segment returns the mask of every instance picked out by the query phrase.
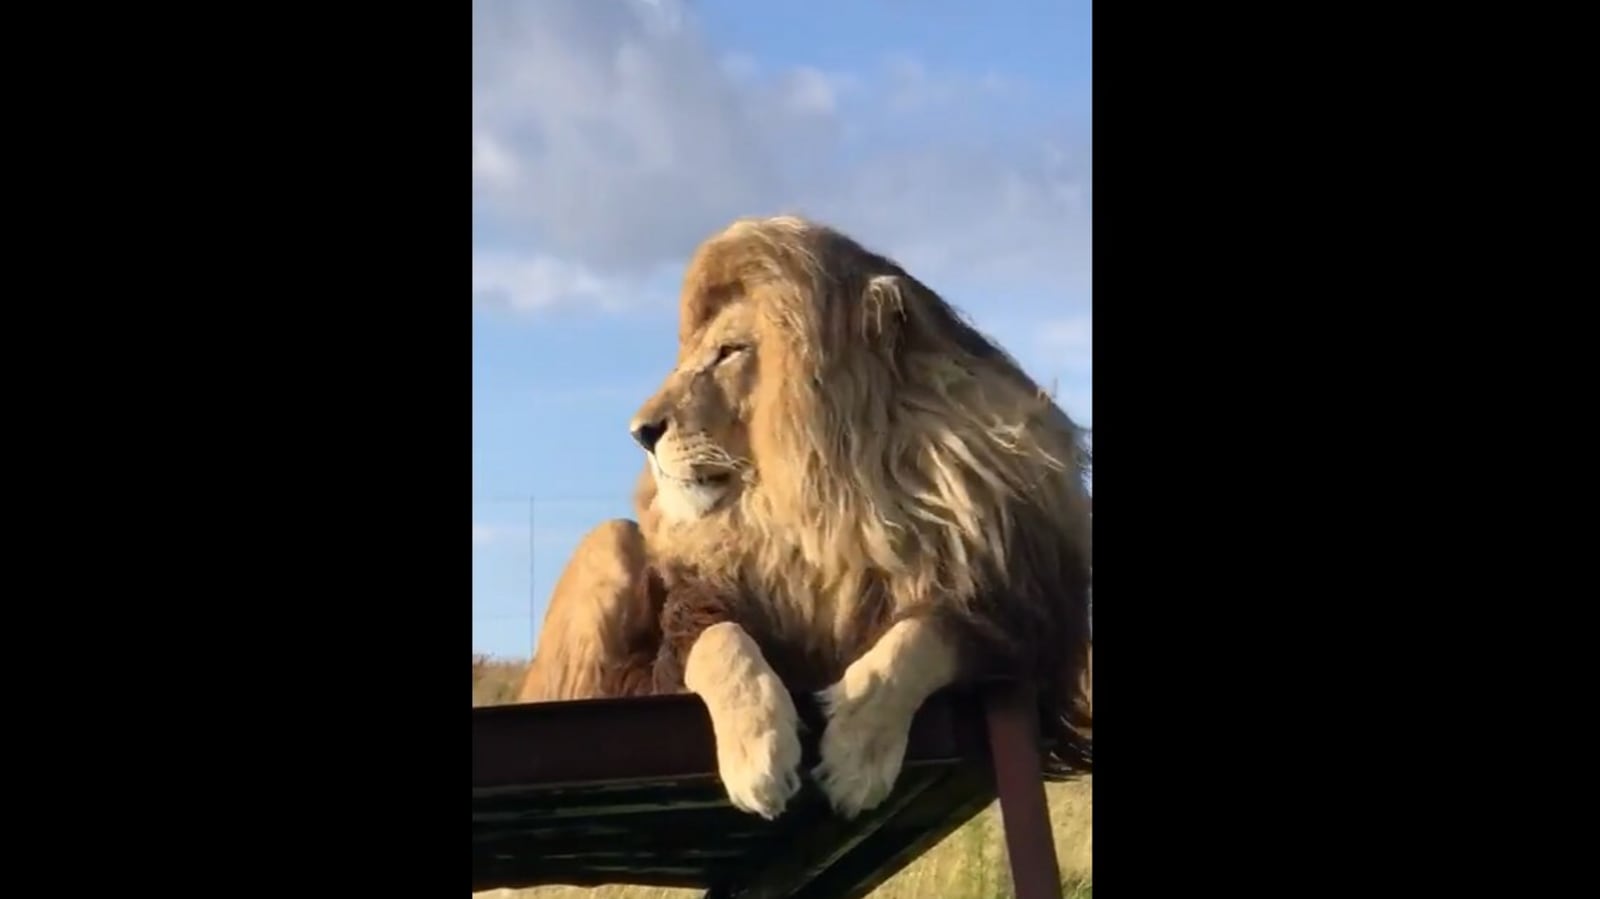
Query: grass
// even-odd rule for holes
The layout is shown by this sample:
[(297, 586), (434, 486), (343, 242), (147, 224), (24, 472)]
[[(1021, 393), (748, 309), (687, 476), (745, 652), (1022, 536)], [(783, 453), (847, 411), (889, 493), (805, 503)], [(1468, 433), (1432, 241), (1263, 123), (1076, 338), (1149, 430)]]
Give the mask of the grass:
[[(921, 896), (945, 899), (1003, 899), (1012, 895), (999, 813), (993, 804), (870, 894), (871, 899), (916, 899)], [(1087, 779), (1078, 783), (1050, 784), (1046, 787), (1058, 858), (1068, 899), (1092, 899), (1092, 783)], [(497, 890), (476, 894), (476, 899), (688, 899), (702, 895), (703, 891), (621, 886), (609, 886), (590, 889), (555, 886), (524, 890)], [(522, 662), (473, 656), (473, 701), (475, 706), (513, 702), (524, 667)]]

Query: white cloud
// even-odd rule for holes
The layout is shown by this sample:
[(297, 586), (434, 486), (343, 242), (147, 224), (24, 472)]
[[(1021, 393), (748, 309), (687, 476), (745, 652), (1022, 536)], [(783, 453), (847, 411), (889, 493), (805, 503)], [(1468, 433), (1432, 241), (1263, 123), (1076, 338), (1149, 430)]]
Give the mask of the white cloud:
[(627, 301), (629, 280), (679, 268), (696, 243), (734, 217), (793, 210), (829, 221), (907, 265), (939, 289), (955, 284), (1048, 297), (1087, 297), (1090, 283), (1090, 159), (1087, 134), (1067, 131), (1014, 104), (1028, 96), (1028, 87), (985, 72), (943, 72), (903, 55), (848, 74), (805, 67), (767, 72), (738, 47), (710, 47), (682, 2), (543, 0), (538, 3), (474, 2), (474, 204), (490, 220), (522, 237), (520, 262), (502, 254), (475, 263), (474, 299), (487, 290), (515, 309), (532, 311), (572, 302)]
[(504, 189), (514, 185), (518, 171), (517, 163), (512, 153), (490, 134), (479, 131), (473, 134), (473, 153), (472, 160), (474, 185), (481, 184), (491, 189)]
[(472, 263), (472, 290), (475, 303), (507, 307), (521, 311), (533, 311), (565, 304), (580, 304), (588, 302), (605, 302), (611, 289), (606, 281), (580, 265), (545, 255), (522, 256), (503, 252), (474, 251)]
[(755, 79), (760, 71), (760, 65), (751, 55), (735, 52), (726, 54), (721, 58), (720, 65), (726, 76), (734, 82), (746, 82)]
[(789, 74), (786, 80), (789, 106), (797, 113), (815, 115), (830, 115), (835, 112), (840, 91), (849, 87), (850, 80), (842, 76), (832, 75), (811, 67), (800, 67)]
[(654, 6), (574, 0), (541, 0), (537, 3), (474, 3), (474, 127), (493, 144), (512, 149), (522, 176), (513, 184), (475, 182), (476, 199), (498, 215), (531, 224), (545, 243), (543, 250), (585, 265), (620, 271), (639, 270), (676, 257), (724, 219), (760, 205), (760, 196), (772, 179), (737, 92), (713, 54), (689, 27), (673, 27)]

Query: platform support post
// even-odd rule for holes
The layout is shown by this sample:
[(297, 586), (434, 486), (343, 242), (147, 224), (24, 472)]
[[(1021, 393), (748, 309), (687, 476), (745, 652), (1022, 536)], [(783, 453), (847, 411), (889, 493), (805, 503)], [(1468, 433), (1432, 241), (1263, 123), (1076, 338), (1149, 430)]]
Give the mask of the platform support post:
[(1062, 888), (1044, 784), (1037, 704), (1033, 690), (1014, 684), (1002, 684), (987, 690), (984, 697), (986, 724), (1010, 868), (1017, 899), (1062, 899)]

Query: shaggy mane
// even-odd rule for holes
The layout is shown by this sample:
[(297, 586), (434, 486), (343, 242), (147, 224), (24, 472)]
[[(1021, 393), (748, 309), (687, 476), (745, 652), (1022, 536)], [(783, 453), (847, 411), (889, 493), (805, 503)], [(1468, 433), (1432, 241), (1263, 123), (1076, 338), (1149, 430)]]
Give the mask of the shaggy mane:
[(650, 489), (641, 483), (638, 499), (652, 562), (659, 569), (747, 596), (746, 610), (763, 619), (777, 656), (792, 653), (810, 681), (832, 677), (895, 620), (924, 615), (947, 627), (961, 645), (966, 675), (1002, 674), (1025, 677), (1042, 688), (1048, 735), (1056, 738), (1052, 774), (1088, 771), (1092, 728), (1088, 696), (1088, 595), (1091, 559), (1090, 502), (1084, 480), (1090, 464), (1084, 430), (1075, 425), (1005, 352), (966, 323), (939, 295), (895, 264), (830, 228), (793, 217), (740, 220), (701, 246), (687, 270), (681, 300), (680, 345), (687, 348), (722, 308), (740, 298), (752, 305), (757, 319), (759, 379), (749, 427), (753, 469), (736, 504), (701, 521), (670, 529), (658, 526), (649, 510)]

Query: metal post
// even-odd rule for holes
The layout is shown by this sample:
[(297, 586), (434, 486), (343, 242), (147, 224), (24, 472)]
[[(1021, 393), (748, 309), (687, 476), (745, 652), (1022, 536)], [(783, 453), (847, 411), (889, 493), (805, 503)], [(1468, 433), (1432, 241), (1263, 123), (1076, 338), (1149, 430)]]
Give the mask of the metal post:
[(1008, 683), (987, 690), (984, 703), (989, 742), (1016, 899), (1062, 899), (1062, 888), (1044, 785), (1036, 698), (1032, 690)]

